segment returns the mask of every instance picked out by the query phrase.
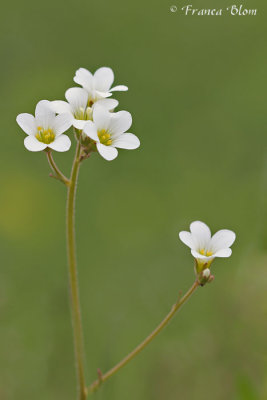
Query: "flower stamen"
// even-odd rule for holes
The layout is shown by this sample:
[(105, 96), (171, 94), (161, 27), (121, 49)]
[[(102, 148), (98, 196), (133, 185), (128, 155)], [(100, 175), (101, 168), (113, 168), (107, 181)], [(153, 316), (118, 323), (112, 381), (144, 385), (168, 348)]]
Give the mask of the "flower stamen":
[(92, 109), (89, 107), (88, 106), (85, 110), (83, 107), (79, 107), (79, 109), (77, 109), (74, 115), (76, 119), (81, 120), (91, 120), (92, 118)]
[(213, 255), (213, 252), (209, 251), (205, 251), (204, 249), (200, 249), (199, 252), (201, 255), (209, 257)]
[(101, 143), (107, 146), (110, 146), (112, 143), (111, 136), (105, 129), (101, 129), (103, 130), (97, 131), (100, 142)]
[(38, 125), (37, 130), (38, 131), (35, 136), (37, 140), (43, 143), (48, 144), (49, 144), (54, 141), (55, 137), (55, 135), (52, 129), (51, 128), (45, 129), (47, 130), (43, 129), (40, 125), (39, 127)]

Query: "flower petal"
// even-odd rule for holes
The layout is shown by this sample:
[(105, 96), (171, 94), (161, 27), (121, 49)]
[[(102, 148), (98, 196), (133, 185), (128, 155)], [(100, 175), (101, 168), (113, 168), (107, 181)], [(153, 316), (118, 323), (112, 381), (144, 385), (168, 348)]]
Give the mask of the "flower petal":
[(36, 105), (35, 114), (36, 125), (42, 127), (43, 129), (47, 129), (52, 127), (54, 121), (55, 115), (55, 111), (54, 111), (50, 101), (46, 100), (42, 100)]
[(196, 248), (195, 247), (194, 241), (191, 233), (186, 231), (182, 231), (180, 232), (179, 233), (179, 237), (182, 242), (187, 246), (192, 249)]
[(35, 136), (31, 135), (29, 136), (27, 136), (24, 140), (24, 144), (27, 150), (34, 152), (36, 152), (44, 150), (47, 146), (47, 144), (41, 142), (36, 139)]
[(112, 93), (108, 92), (106, 92), (95, 90), (96, 91), (92, 91), (92, 96), (94, 97), (98, 97), (99, 99), (106, 98), (112, 96)]
[(49, 144), (48, 147), (54, 150), (59, 152), (63, 152), (68, 151), (71, 145), (71, 142), (68, 136), (63, 134), (61, 135), (56, 137), (54, 141)]
[(73, 117), (72, 123), (75, 128), (81, 130), (83, 129), (85, 125), (88, 121), (84, 120), (78, 120), (74, 118)]
[(97, 133), (97, 129), (95, 125), (92, 121), (86, 121), (86, 123), (83, 129), (83, 132), (89, 137), (93, 140), (97, 142), (99, 142), (99, 138)]
[(224, 248), (226, 249), (222, 249), (215, 253), (214, 255), (215, 257), (219, 257), (226, 258), (231, 256), (232, 252), (233, 251), (229, 248)]
[(105, 67), (101, 67), (103, 68), (99, 68), (95, 73), (93, 78), (94, 82), (94, 87), (97, 91), (104, 92), (108, 92), (114, 80), (114, 74), (111, 68)]
[(56, 116), (53, 123), (52, 128), (57, 136), (60, 135), (69, 129), (72, 125), (73, 119), (72, 115), (68, 113), (69, 114), (64, 113), (66, 114), (61, 114)]
[(211, 240), (211, 249), (213, 252), (217, 252), (218, 250), (227, 248), (231, 246), (234, 242), (236, 238), (236, 236), (234, 232), (233, 231), (224, 229), (225, 230), (221, 230), (214, 234)]
[(93, 109), (93, 122), (95, 123), (97, 130), (106, 129), (108, 128), (110, 124), (111, 114), (109, 111), (97, 103), (96, 103)]
[(30, 114), (26, 113), (22, 113), (17, 116), (16, 120), (18, 124), (25, 133), (29, 135), (34, 135), (36, 132), (36, 124), (34, 116)]
[(200, 221), (194, 221), (190, 226), (190, 230), (194, 238), (196, 246), (200, 249), (206, 249), (209, 245), (211, 234), (209, 227), (204, 223)]
[(35, 115), (36, 117), (40, 115), (45, 115), (51, 117), (53, 117), (55, 113), (53, 110), (52, 105), (51, 107), (51, 102), (47, 100), (42, 100), (38, 102), (35, 109)]
[(71, 106), (73, 112), (75, 112), (81, 108), (86, 109), (88, 100), (88, 93), (85, 89), (76, 87), (72, 88), (71, 88), (66, 91), (65, 96), (67, 100)]
[(118, 111), (120, 112), (112, 113), (110, 114), (110, 118), (109, 129), (113, 137), (114, 138), (115, 138), (119, 135), (125, 132), (129, 129), (132, 124), (132, 117), (130, 113), (126, 111)]
[(99, 105), (100, 105), (110, 111), (117, 107), (117, 105), (120, 103), (117, 100), (113, 99), (101, 99), (94, 103), (93, 108), (96, 104)]
[(93, 76), (91, 73), (91, 72), (84, 68), (79, 68), (76, 72), (74, 78), (74, 82), (75, 82), (80, 85), (89, 90), (91, 90), (93, 89), (92, 84), (93, 86)]
[(111, 146), (106, 146), (100, 143), (97, 143), (96, 145), (98, 151), (102, 157), (109, 161), (114, 159), (117, 157), (118, 153), (117, 149)]
[(125, 133), (118, 136), (114, 141), (113, 139), (112, 145), (113, 145), (118, 148), (131, 149), (135, 149), (139, 147), (140, 146), (140, 142), (137, 136), (131, 133)]
[(120, 85), (116, 86), (109, 90), (110, 92), (115, 91), (128, 91), (128, 87), (124, 85)]
[(60, 100), (56, 100), (51, 102), (51, 106), (55, 113), (59, 114), (66, 113), (72, 113), (71, 107), (69, 103), (65, 101)]

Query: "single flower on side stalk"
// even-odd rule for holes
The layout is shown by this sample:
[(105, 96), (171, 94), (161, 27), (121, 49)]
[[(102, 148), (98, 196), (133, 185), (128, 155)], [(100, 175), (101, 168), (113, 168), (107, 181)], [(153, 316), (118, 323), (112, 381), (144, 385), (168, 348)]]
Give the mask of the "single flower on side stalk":
[(96, 147), (101, 156), (107, 160), (112, 160), (116, 158), (118, 154), (117, 148), (130, 149), (137, 149), (140, 145), (140, 140), (133, 134), (126, 131), (132, 126), (132, 118), (130, 113), (126, 111), (121, 111), (114, 113), (110, 113), (104, 108), (102, 106), (96, 105), (93, 111), (93, 121), (88, 121), (85, 125), (83, 132), (96, 143)]
[[(220, 230), (212, 236), (209, 227), (204, 223), (200, 221), (193, 221), (190, 226), (190, 232), (185, 231), (181, 231), (179, 234), (180, 240), (185, 244), (191, 249), (191, 253), (195, 259), (196, 263), (196, 272), (197, 276), (203, 275), (203, 273), (211, 264), (216, 257), (226, 258), (231, 256), (232, 252), (230, 246), (234, 243), (236, 236), (234, 232), (226, 229)], [(203, 277), (209, 278), (209, 274), (205, 272)]]
[(25, 138), (24, 143), (25, 147), (30, 151), (37, 152), (49, 148), (59, 152), (64, 152), (70, 149), (71, 143), (69, 136), (62, 134), (70, 128), (72, 124), (68, 114), (56, 115), (54, 111), (52, 110), (50, 101), (42, 100), (36, 105), (35, 116), (27, 113), (19, 114), (16, 119), (17, 123), (28, 136)]
[(111, 87), (113, 83), (114, 79), (114, 74), (112, 69), (107, 67), (101, 67), (93, 74), (85, 68), (79, 68), (76, 72), (74, 77), (74, 81), (85, 89), (86, 89), (89, 95), (89, 101), (92, 104), (99, 100), (112, 96), (112, 92), (117, 91), (127, 91), (128, 87), (124, 85), (119, 85), (112, 88)]
[(67, 101), (57, 100), (51, 102), (52, 109), (58, 114), (66, 113), (68, 114), (73, 126), (77, 129), (82, 130), (84, 127), (86, 122), (92, 119), (92, 115), (93, 109), (96, 104), (99, 104), (109, 111), (113, 111), (116, 106), (118, 105), (118, 101), (114, 99), (105, 99), (97, 100), (95, 103), (91, 101), (89, 97), (89, 93), (85, 89), (77, 87), (73, 87), (66, 91), (65, 96)]

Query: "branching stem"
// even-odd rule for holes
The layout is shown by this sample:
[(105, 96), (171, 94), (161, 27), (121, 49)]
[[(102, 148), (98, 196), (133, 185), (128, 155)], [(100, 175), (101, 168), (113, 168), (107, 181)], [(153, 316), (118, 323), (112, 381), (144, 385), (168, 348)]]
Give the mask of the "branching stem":
[(50, 151), (49, 149), (48, 151), (46, 151), (48, 162), (52, 170), (55, 175), (51, 174), (50, 176), (61, 181), (62, 182), (67, 186), (70, 184), (70, 180), (62, 173), (56, 164), (53, 158), (51, 149)]
[(80, 306), (76, 256), (75, 231), (75, 204), (76, 190), (80, 164), (82, 160), (81, 154), (82, 150), (80, 142), (78, 141), (72, 167), (71, 175), (70, 179), (66, 178), (57, 166), (52, 156), (51, 150), (46, 151), (49, 164), (55, 175), (51, 175), (62, 182), (68, 187), (67, 202), (67, 246), (69, 269), (70, 300), (71, 306), (72, 323), (74, 335), (74, 343), (76, 370), (78, 383), (78, 400), (86, 400), (87, 396), (95, 392), (101, 385), (115, 374), (127, 364), (145, 348), (164, 328), (170, 321), (176, 313), (195, 291), (200, 284), (197, 280), (182, 298), (179, 294), (178, 300), (172, 307), (170, 311), (158, 326), (131, 352), (117, 364), (104, 374), (98, 369), (98, 379), (87, 388), (85, 383), (84, 354), (84, 349)]

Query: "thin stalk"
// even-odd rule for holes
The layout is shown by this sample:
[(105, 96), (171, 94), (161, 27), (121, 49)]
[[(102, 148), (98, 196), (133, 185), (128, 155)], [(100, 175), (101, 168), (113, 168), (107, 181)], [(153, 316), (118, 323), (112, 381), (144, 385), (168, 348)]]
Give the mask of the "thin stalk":
[(52, 173), (50, 176), (55, 178), (61, 181), (66, 185), (68, 186), (70, 182), (68, 178), (63, 174), (57, 166), (53, 158), (51, 150), (46, 151), (48, 162), (51, 168), (55, 174), (56, 175), (52, 175)]
[(79, 400), (85, 400), (87, 396), (87, 389), (85, 384), (84, 361), (84, 352), (82, 328), (81, 317), (77, 271), (77, 267), (75, 245), (75, 196), (80, 163), (80, 154), (81, 146), (78, 142), (72, 168), (71, 176), (68, 187), (67, 204), (67, 246), (69, 266), (70, 295), (71, 305), (72, 322), (74, 334), (74, 343), (76, 367), (79, 393)]
[(182, 306), (190, 297), (192, 295), (199, 285), (199, 281), (196, 281), (183, 297), (176, 302), (172, 307), (171, 311), (167, 315), (151, 334), (147, 336), (147, 338), (142, 342), (131, 352), (117, 364), (112, 368), (104, 374), (99, 373), (99, 378), (89, 386), (88, 391), (89, 394), (93, 393), (99, 388), (102, 383), (106, 381), (116, 373), (128, 363), (146, 347), (163, 329), (169, 322), (173, 318), (176, 313)]

